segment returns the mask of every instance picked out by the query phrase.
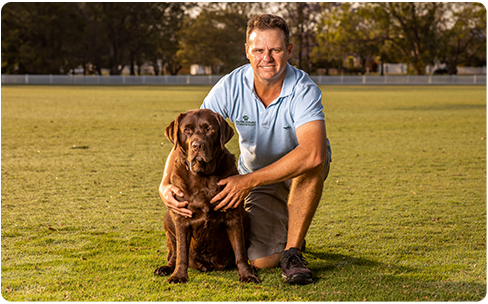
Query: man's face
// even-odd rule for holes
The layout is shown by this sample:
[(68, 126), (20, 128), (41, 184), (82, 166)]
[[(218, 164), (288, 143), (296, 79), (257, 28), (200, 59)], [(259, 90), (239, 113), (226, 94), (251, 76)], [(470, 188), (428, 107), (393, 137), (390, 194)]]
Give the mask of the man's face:
[(250, 34), (248, 42), (246, 45), (246, 56), (249, 60), (254, 71), (255, 77), (255, 81), (273, 82), (280, 81), (285, 78), (286, 64), (288, 59), (290, 58), (293, 46), (291, 43), (287, 46), (284, 40), (284, 35), (281, 30), (277, 29), (265, 30), (260, 30), (256, 29)]

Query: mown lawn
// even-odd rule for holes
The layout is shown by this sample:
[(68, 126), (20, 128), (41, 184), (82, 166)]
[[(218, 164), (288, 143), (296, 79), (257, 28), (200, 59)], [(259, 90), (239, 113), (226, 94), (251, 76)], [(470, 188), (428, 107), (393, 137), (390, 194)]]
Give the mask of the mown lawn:
[[(154, 276), (151, 271), (165, 263), (166, 253), (163, 219), (165, 208), (157, 194), (165, 159), (172, 145), (164, 136), (164, 129), (180, 112), (199, 107), (210, 88), (206, 86), (155, 87), (115, 86), (2, 86), (1, 277), (2, 297), (10, 301), (365, 301), (480, 301), (486, 293), (486, 86), (322, 86), (328, 133), (333, 149), (333, 162), (320, 206), (308, 236), (306, 257), (316, 277), (315, 284), (304, 286), (289, 286), (283, 283), (280, 269), (263, 270), (258, 275), (264, 282), (259, 285), (239, 283), (236, 271), (200, 273), (191, 269), (189, 283), (181, 285), (168, 284), (165, 278)], [(232, 152), (238, 154), (237, 138), (227, 145)]]

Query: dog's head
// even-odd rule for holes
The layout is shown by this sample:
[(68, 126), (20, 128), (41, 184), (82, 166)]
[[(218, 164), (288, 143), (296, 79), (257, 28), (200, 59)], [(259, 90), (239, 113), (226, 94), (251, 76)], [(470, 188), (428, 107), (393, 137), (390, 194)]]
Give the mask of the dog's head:
[(165, 134), (168, 139), (174, 144), (175, 150), (179, 150), (185, 159), (189, 170), (193, 173), (205, 175), (210, 174), (215, 171), (218, 158), (225, 149), (225, 144), (231, 139), (234, 134), (232, 127), (224, 120), (222, 116), (210, 110), (204, 109), (198, 110), (191, 110), (181, 114), (166, 128)]

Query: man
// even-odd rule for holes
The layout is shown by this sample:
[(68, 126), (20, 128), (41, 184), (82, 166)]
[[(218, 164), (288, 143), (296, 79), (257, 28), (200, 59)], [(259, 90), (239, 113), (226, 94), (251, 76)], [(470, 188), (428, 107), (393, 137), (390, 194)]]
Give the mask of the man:
[[(218, 182), (224, 188), (211, 202), (216, 210), (224, 211), (236, 207), (243, 201), (251, 220), (250, 245), (248, 256), (251, 264), (258, 268), (277, 267), (280, 262), (286, 282), (292, 284), (312, 284), (312, 273), (306, 266), (306, 262), (300, 251), (322, 194), (323, 184), (329, 170), (330, 155), (321, 100), (321, 92), (305, 73), (287, 64), (294, 46), (289, 41), (289, 29), (282, 18), (273, 15), (263, 14), (250, 19), (248, 23), (245, 50), (250, 63), (235, 70), (221, 79), (212, 89), (204, 100), (202, 108), (211, 109), (234, 122), (239, 135), (240, 155), (238, 164), (240, 175), (232, 176)], [(182, 196), (182, 191), (168, 183), (175, 156), (173, 151), (168, 158), (162, 182), (159, 191), (162, 199), (168, 208), (181, 215), (191, 217), (191, 211), (185, 208), (188, 202), (178, 202), (174, 196)]]

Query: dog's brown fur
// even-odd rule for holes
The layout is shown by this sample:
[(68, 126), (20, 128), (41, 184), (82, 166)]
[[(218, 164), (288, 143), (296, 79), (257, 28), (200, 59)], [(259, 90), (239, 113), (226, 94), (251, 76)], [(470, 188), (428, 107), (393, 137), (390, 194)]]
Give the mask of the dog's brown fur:
[(222, 189), (216, 184), (219, 180), (238, 173), (235, 163), (235, 157), (225, 148), (225, 144), (233, 137), (234, 131), (220, 115), (208, 110), (191, 110), (180, 115), (166, 129), (165, 135), (174, 145), (177, 155), (171, 177), (171, 183), (183, 191), (184, 197), (180, 200), (189, 202), (187, 208), (193, 212), (193, 216), (189, 219), (169, 211), (165, 214), (165, 227), (167, 238), (168, 258), (168, 265), (157, 268), (154, 273), (160, 275), (171, 275), (168, 281), (172, 283), (185, 283), (188, 279), (187, 266), (201, 271), (222, 270), (234, 264), (234, 258), (238, 269), (240, 282), (261, 282), (253, 273), (253, 268), (249, 265), (246, 251), (245, 230), (249, 223), (249, 219), (241, 203), (237, 209), (230, 209), (225, 212), (215, 211), (209, 202)]

